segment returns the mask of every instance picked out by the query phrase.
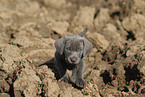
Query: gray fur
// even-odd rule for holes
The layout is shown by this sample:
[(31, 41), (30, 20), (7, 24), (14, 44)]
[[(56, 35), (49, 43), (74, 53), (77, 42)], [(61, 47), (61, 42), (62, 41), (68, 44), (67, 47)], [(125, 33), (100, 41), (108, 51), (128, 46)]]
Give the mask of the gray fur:
[(85, 87), (86, 84), (84, 80), (85, 63), (85, 59), (86, 59), (85, 57), (89, 52), (92, 48), (93, 47), (92, 45), (86, 38), (82, 37), (80, 36), (82, 36), (86, 33), (87, 29), (85, 30), (81, 33), (79, 35), (75, 34), (67, 36), (65, 36), (57, 40), (56, 39), (55, 45), (56, 49), (55, 56), (55, 63), (58, 69), (58, 73), (60, 78), (60, 80), (67, 81), (65, 82), (69, 81), (69, 77), (67, 72), (67, 68), (69, 70), (72, 70), (72, 75), (70, 79), (70, 81), (76, 84), (77, 86), (82, 88)]

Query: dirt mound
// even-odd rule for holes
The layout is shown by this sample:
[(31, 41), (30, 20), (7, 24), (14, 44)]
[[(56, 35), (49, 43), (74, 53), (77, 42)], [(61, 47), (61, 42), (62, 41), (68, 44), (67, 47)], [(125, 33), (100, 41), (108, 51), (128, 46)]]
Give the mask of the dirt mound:
[[(0, 73), (0, 97), (75, 97), (114, 97), (125, 96), (130, 97), (135, 96), (144, 97), (145, 95), (145, 24), (145, 0), (99, 0), (94, 1), (84, 0), (13, 0), (1, 0), (0, 3)], [(54, 64), (54, 54), (55, 52), (54, 41), (66, 35), (77, 34), (84, 30), (87, 27), (89, 30), (85, 36), (85, 37), (93, 43), (94, 47), (87, 57), (87, 65), (85, 73), (85, 79), (87, 86), (83, 89), (79, 89), (75, 87), (71, 84), (62, 82), (56, 80), (57, 73)]]

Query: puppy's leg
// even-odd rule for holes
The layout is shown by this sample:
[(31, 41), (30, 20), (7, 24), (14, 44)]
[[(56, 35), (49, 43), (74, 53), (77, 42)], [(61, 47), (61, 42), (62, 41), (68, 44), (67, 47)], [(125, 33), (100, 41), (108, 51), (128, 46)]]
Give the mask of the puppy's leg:
[(72, 75), (70, 79), (70, 81), (71, 81), (77, 85), (79, 87), (84, 88), (86, 85), (86, 81), (85, 83), (84, 78), (85, 64), (85, 58), (83, 58), (80, 63), (80, 64), (75, 67), (77, 68), (74, 68), (73, 72), (72, 70)]
[(59, 76), (59, 80), (63, 81), (68, 82), (69, 78), (69, 77), (66, 67), (65, 67), (63, 62), (61, 58), (62, 56), (61, 57), (57, 51), (55, 54), (55, 64), (57, 67), (58, 74)]

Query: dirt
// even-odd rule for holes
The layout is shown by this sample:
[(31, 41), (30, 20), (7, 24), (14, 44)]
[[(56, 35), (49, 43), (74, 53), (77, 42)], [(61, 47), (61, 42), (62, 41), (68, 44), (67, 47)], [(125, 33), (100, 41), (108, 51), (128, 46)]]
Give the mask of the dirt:
[[(145, 95), (145, 25), (145, 0), (98, 0), (0, 0), (0, 97), (144, 97)], [(93, 44), (93, 48), (87, 56), (86, 65), (87, 65), (84, 77), (87, 85), (84, 89), (80, 89), (76, 87), (70, 83), (61, 82), (56, 79), (57, 75), (56, 69), (54, 63), (54, 54), (55, 52), (54, 41), (66, 35), (77, 34), (84, 30), (87, 27), (89, 30), (85, 36)]]

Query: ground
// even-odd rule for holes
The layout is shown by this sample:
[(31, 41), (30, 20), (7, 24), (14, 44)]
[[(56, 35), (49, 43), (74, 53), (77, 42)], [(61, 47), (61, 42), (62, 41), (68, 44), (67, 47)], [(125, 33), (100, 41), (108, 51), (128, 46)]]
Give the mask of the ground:
[[(0, 0), (0, 97), (125, 97), (144, 97), (145, 95), (145, 33), (145, 0)], [(54, 41), (66, 35), (74, 34), (78, 34), (86, 28), (88, 28), (88, 33), (84, 36), (93, 44), (93, 48), (87, 56), (86, 64), (86, 68), (84, 77), (87, 85), (84, 89), (80, 89), (71, 84), (56, 80), (57, 72), (54, 63), (54, 54), (55, 52)]]

